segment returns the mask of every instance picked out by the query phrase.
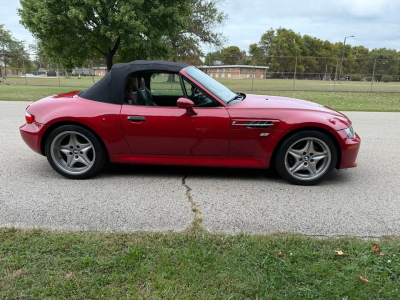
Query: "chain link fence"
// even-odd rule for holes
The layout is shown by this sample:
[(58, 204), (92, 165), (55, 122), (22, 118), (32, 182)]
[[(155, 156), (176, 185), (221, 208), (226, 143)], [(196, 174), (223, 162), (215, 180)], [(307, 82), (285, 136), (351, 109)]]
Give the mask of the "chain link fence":
[[(399, 70), (400, 60), (395, 60), (372, 58), (346, 58), (342, 60), (338, 58), (320, 57), (281, 57), (259, 56), (207, 56), (199, 58), (176, 56), (171, 61), (187, 62), (194, 65), (209, 75), (235, 91), (303, 91), (338, 92), (400, 92), (400, 74)], [(0, 53), (0, 79), (3, 84), (18, 85), (67, 87), (85, 89), (95, 84), (108, 72), (104, 63), (89, 60), (82, 66), (76, 67), (69, 72), (57, 64), (40, 62), (35, 54), (14, 55)]]

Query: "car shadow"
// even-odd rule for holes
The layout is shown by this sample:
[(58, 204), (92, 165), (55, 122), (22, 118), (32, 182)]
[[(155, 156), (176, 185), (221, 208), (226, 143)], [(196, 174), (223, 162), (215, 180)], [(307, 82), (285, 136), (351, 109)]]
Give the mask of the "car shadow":
[(205, 177), (219, 179), (226, 178), (247, 180), (264, 178), (273, 181), (283, 181), (279, 175), (275, 170), (265, 169), (235, 168), (202, 167), (172, 166), (137, 165), (122, 165), (114, 164), (107, 167), (98, 177), (133, 176), (142, 176), (149, 177), (170, 176), (187, 177)]
[[(266, 180), (266, 182), (280, 184), (291, 184), (281, 178), (277, 171), (273, 169), (230, 168), (206, 167), (170, 166), (148, 165), (135, 165), (114, 164), (107, 166), (100, 174), (88, 180), (105, 179), (110, 179), (119, 180), (116, 178), (128, 177), (132, 178), (137, 177), (145, 177), (149, 178), (156, 177), (176, 177), (182, 179), (186, 177), (191, 178), (205, 178), (219, 180), (238, 180), (242, 181), (255, 180)], [(316, 186), (325, 186), (354, 185), (357, 181), (357, 174), (352, 170), (345, 170), (339, 171), (335, 169), (334, 171)], [(58, 175), (61, 180), (65, 179), (69, 180), (53, 171), (45, 160), (36, 160), (36, 168), (31, 164), (35, 172), (35, 176), (48, 179)]]
[[(257, 180), (266, 180), (266, 182), (280, 184), (291, 184), (281, 178), (275, 168), (267, 169), (235, 168), (201, 167), (173, 166), (143, 165), (123, 165), (116, 164), (108, 166), (101, 174), (95, 177), (111, 177), (119, 176), (123, 177), (127, 176), (144, 177), (179, 177), (182, 179), (186, 177), (193, 179), (194, 178), (205, 178), (219, 180), (228, 179), (240, 181)], [(328, 175), (325, 179), (315, 186), (340, 186), (344, 185), (355, 184), (357, 174), (351, 170), (340, 170), (334, 169), (332, 173)]]

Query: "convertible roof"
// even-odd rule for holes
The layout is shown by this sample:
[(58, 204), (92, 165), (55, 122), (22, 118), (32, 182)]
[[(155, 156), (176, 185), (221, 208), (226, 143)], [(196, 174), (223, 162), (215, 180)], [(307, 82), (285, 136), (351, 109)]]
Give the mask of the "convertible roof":
[(129, 75), (135, 72), (148, 71), (170, 72), (177, 73), (182, 69), (189, 66), (188, 64), (182, 63), (162, 61), (137, 60), (129, 63), (121, 63), (113, 65), (112, 69), (97, 83), (95, 85), (79, 94), (80, 97), (91, 100), (108, 103), (121, 104), (123, 101), (125, 85), (126, 80)]

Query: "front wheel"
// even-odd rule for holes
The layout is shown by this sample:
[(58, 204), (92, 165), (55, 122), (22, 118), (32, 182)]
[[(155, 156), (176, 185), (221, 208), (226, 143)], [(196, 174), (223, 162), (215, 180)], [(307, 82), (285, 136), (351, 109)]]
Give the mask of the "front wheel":
[(323, 133), (318, 131), (304, 131), (295, 134), (286, 139), (280, 146), (277, 153), (275, 162), (276, 168), (281, 176), (288, 181), (294, 184), (303, 185), (313, 185), (319, 182), (332, 172), (337, 162), (337, 151), (335, 146), (330, 137)]
[(49, 136), (46, 142), (46, 155), (49, 162), (55, 171), (68, 178), (75, 179), (83, 179), (91, 177), (101, 171), (105, 163), (105, 152), (97, 137), (90, 131), (82, 127), (74, 125), (64, 125), (54, 130)]

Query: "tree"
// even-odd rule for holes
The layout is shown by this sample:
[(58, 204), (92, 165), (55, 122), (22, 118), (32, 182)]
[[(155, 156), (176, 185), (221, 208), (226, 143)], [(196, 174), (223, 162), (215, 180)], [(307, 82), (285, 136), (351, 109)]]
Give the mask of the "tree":
[(233, 65), (238, 64), (238, 62), (242, 60), (246, 55), (246, 52), (239, 49), (239, 47), (235, 46), (228, 46), (230, 47), (223, 48), (221, 51), (223, 62), (226, 65)]
[(183, 29), (191, 12), (189, 5), (191, 0), (128, 0), (123, 1), (107, 0), (20, 0), (22, 8), (18, 11), (21, 18), (21, 23), (39, 40), (43, 43), (43, 47), (46, 53), (59, 62), (70, 71), (74, 66), (81, 65), (86, 59), (101, 56), (105, 58), (108, 70), (112, 67), (117, 51), (119, 55), (118, 59), (122, 61), (126, 60), (154, 58), (168, 54), (167, 46), (162, 37), (171, 35)]
[(255, 65), (267, 65), (267, 60), (264, 54), (264, 53), (263, 49), (257, 44), (255, 43), (249, 45), (249, 53), (252, 57), (252, 62), (255, 62)]
[[(374, 49), (370, 51), (370, 55), (371, 59), (368, 62), (368, 69), (371, 70), (370, 73), (371, 75), (375, 64), (375, 79), (376, 77), (379, 81), (383, 75), (395, 75), (399, 74), (399, 56), (398, 51), (384, 48)], [(376, 58), (376, 64), (374, 63)]]
[[(283, 28), (279, 28), (275, 30), (271, 28), (264, 34), (262, 36), (259, 43), (259, 47), (263, 50), (265, 56), (272, 56), (268, 60), (269, 67), (270, 67), (269, 71), (280, 72), (282, 77), (287, 76), (284, 74), (292, 73), (294, 72), (295, 62), (295, 57), (301, 55), (301, 49), (303, 44), (303, 40), (301, 35), (296, 33), (292, 30)], [(299, 69), (303, 68), (299, 62)]]
[(24, 60), (28, 61), (29, 59), (28, 55), (25, 52), (23, 42), (16, 39), (12, 36), (11, 31), (4, 29), (4, 25), (0, 24), (0, 78), (3, 77), (2, 64), (5, 68), (9, 66), (16, 68), (22, 68), (24, 64)]
[(36, 40), (31, 44), (29, 46), (29, 51), (34, 54), (33, 64), (35, 65), (37, 69), (43, 68), (47, 68), (51, 67), (53, 63), (50, 57), (48, 56), (43, 48), (42, 43), (41, 41)]
[(182, 29), (166, 37), (168, 45), (170, 45), (172, 60), (177, 61), (178, 59), (187, 63), (193, 64), (193, 60), (198, 63), (200, 61), (199, 57), (204, 55), (202, 54), (200, 43), (207, 44), (219, 48), (225, 43), (226, 38), (222, 33), (214, 32), (215, 28), (224, 24), (228, 16), (224, 13), (218, 10), (217, 5), (223, 1), (221, 0), (190, 0), (189, 4), (191, 11), (190, 15), (186, 19)]
[(215, 52), (207, 53), (205, 63), (213, 65), (216, 61), (220, 61), (222, 64), (226, 65), (245, 64), (246, 62), (246, 52), (242, 50), (240, 50), (240, 48), (236, 46), (229, 46), (216, 51)]

